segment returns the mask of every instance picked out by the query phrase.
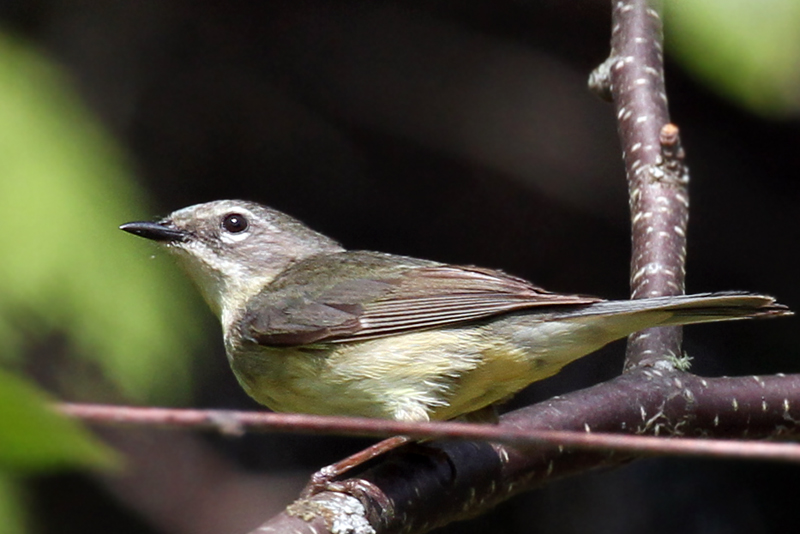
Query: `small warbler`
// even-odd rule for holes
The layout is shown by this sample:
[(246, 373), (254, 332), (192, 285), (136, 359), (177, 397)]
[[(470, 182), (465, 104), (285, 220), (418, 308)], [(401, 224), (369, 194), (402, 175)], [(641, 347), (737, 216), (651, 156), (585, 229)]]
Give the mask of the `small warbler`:
[(186, 207), (157, 222), (130, 222), (120, 229), (161, 243), (177, 256), (221, 321), (228, 360), (240, 384), (253, 399), (276, 411), (375, 417), (406, 421), (444, 420), (471, 414), (510, 396), (531, 383), (553, 375), (565, 365), (617, 339), (645, 328), (791, 314), (769, 296), (733, 292), (610, 301), (591, 297), (548, 292), (524, 280), (496, 270), (449, 264), (376, 252), (346, 250), (336, 242), (283, 213), (249, 201), (222, 200)]

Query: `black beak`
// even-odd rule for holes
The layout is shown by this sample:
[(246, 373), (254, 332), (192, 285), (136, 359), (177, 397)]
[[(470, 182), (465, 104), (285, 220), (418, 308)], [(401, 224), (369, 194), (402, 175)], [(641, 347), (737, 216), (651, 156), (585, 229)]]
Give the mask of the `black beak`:
[(152, 240), (162, 242), (180, 242), (185, 241), (188, 237), (188, 232), (172, 227), (170, 223), (166, 221), (158, 222), (159, 223), (139, 221), (126, 223), (120, 226), (120, 229), (138, 236)]

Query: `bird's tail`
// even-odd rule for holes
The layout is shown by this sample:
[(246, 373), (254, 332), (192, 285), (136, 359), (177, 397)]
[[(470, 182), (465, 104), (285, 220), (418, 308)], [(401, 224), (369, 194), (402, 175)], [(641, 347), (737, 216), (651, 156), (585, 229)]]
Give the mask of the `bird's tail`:
[(672, 326), (753, 318), (766, 318), (793, 315), (788, 307), (777, 303), (773, 297), (745, 292), (719, 292), (688, 295), (658, 297), (621, 301), (607, 301), (592, 304), (581, 309), (566, 310), (564, 315), (573, 318), (604, 316), (609, 318), (609, 327), (617, 325), (627, 330), (623, 335), (645, 328), (656, 326)]
[(787, 306), (777, 303), (773, 297), (764, 295), (740, 292), (721, 292), (691, 295), (680, 297), (668, 297), (678, 299), (663, 308), (676, 312), (670, 324), (692, 324), (713, 321), (776, 317), (793, 315), (793, 313)]

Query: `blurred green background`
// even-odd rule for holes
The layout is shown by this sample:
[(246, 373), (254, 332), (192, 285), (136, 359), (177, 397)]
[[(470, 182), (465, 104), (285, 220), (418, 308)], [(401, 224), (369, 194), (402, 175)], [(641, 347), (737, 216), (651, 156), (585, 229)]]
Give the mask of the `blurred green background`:
[[(182, 275), (156, 247), (117, 231), (119, 223), (158, 216), (192, 203), (227, 197), (246, 197), (287, 211), (350, 246), (501, 268), (555, 290), (624, 297), (627, 291), (628, 222), (625, 186), (611, 109), (584, 90), (587, 73), (608, 54), (609, 5), (599, 1), (520, 3), (483, 1), (288, 3), (203, 5), (150, 1), (130, 3), (36, 1), (0, 5), (0, 363), (0, 533), (99, 532), (245, 532), (291, 498), (307, 473), (362, 445), (362, 441), (291, 436), (250, 436), (238, 439), (104, 428), (95, 433), (57, 416), (47, 406), (54, 400), (259, 409), (240, 391), (226, 368), (218, 326)], [(746, 289), (773, 293), (796, 310), (800, 304), (796, 267), (799, 220), (800, 1), (675, 2), (667, 3), (668, 92), (689, 156), (693, 180), (688, 286), (691, 291)], [(451, 530), (516, 532), (535, 517), (540, 532), (690, 532), (772, 532), (783, 526), (797, 468), (665, 461), (641, 462), (614, 474), (579, 478), (515, 499), (496, 513)], [(685, 344), (701, 374), (798, 372), (792, 321), (688, 329)], [(515, 403), (530, 402), (614, 376), (621, 367), (622, 347), (618, 343), (520, 396)]]

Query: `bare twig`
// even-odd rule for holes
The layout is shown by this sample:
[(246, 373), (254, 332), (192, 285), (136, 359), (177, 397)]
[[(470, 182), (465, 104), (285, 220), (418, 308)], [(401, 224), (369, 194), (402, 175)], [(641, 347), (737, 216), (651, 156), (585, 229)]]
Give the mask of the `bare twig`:
[[(680, 294), (684, 293), (686, 237), (688, 218), (688, 173), (683, 163), (683, 150), (677, 150), (677, 128), (670, 125), (663, 71), (661, 8), (658, 0), (629, 0), (614, 2), (612, 14), (612, 37), (611, 56), (594, 72), (590, 86), (599, 94), (612, 97), (616, 110), (629, 190), (632, 226), (631, 296), (635, 298)], [(626, 361), (626, 371), (641, 365), (668, 365), (672, 358), (681, 354), (681, 327), (671, 327), (646, 330), (630, 336)]]
[[(591, 432), (589, 427), (578, 430), (547, 430), (519, 422), (514, 426), (477, 424), (453, 422), (415, 423), (376, 419), (274, 413), (82, 404), (63, 403), (55, 406), (61, 413), (91, 423), (156, 427), (179, 429), (212, 430), (225, 434), (242, 435), (245, 431), (308, 433), (329, 433), (367, 437), (380, 437), (400, 434), (419, 439), (463, 439), (482, 440), (511, 445), (553, 445), (583, 450), (606, 450), (647, 455), (652, 454), (694, 456), (739, 457), (800, 462), (800, 447), (787, 448), (778, 443), (739, 442), (683, 440), (665, 440), (652, 437)], [(800, 406), (800, 393), (796, 398), (786, 397), (764, 401), (783, 408), (784, 403)], [(779, 380), (800, 384), (800, 375), (792, 375)], [(773, 377), (748, 377), (765, 383), (775, 381)], [(543, 403), (550, 406), (566, 401), (566, 397)], [(644, 434), (649, 430), (640, 424), (637, 433)], [(713, 379), (705, 384), (715, 384), (717, 379)], [(792, 415), (788, 408), (783, 413)], [(800, 420), (800, 407), (796, 415)]]
[[(489, 427), (483, 430), (507, 437), (533, 429), (538, 436), (570, 439), (558, 446), (535, 443), (507, 445), (460, 441), (438, 442), (399, 451), (354, 479), (361, 490), (357, 496), (365, 518), (378, 531), (406, 530), (419, 532), (479, 514), (516, 494), (592, 468), (617, 466), (648, 452), (618, 449), (613, 440), (625, 438), (606, 434), (610, 432), (672, 436), (736, 437), (746, 434), (755, 439), (773, 437), (796, 438), (800, 433), (800, 405), (795, 406), (800, 376), (703, 379), (687, 373), (663, 373), (641, 369), (605, 383), (506, 414), (494, 431)], [(720, 458), (723, 449), (734, 451), (740, 443), (751, 443), (754, 450), (768, 450), (772, 443), (648, 438), (647, 442), (699, 444), (698, 455)], [(297, 516), (281, 513), (263, 526), (274, 531), (289, 527), (306, 528), (305, 519), (318, 516), (307, 511)], [(608, 446), (589, 451), (583, 446), (599, 434)], [(783, 454), (793, 455), (800, 452), (800, 444), (782, 443)], [(328, 495), (336, 502), (339, 497), (326, 493), (314, 497), (315, 506), (324, 506)], [(320, 531), (332, 528), (324, 523), (311, 523)], [(766, 411), (755, 391), (766, 394)], [(338, 513), (326, 508), (325, 517), (343, 517)], [(764, 415), (756, 422), (750, 417), (754, 412)], [(301, 503), (291, 509), (293, 514), (302, 507)], [(555, 430), (539, 434), (538, 430), (544, 428)], [(435, 453), (422, 454), (425, 449), (434, 449)], [(449, 423), (434, 425), (448, 428)], [(565, 429), (577, 431), (560, 434)]]
[[(291, 432), (333, 431), (356, 435), (403, 435), (449, 439), (397, 451), (354, 479), (362, 490), (356, 495), (323, 493), (308, 501), (302, 500), (264, 525), (267, 530), (282, 528), (304, 529), (314, 526), (319, 533), (333, 528), (327, 521), (360, 518), (364, 524), (381, 531), (393, 531), (402, 527), (421, 532), (445, 523), (478, 514), (517, 493), (599, 466), (615, 466), (642, 455), (675, 455), (800, 461), (800, 444), (657, 438), (648, 436), (678, 436), (774, 438), (797, 438), (800, 434), (800, 375), (705, 379), (686, 373), (663, 373), (658, 370), (641, 369), (604, 383), (504, 415), (499, 426), (452, 423), (411, 424), (393, 421), (254, 412), (234, 412), (64, 404), (59, 406), (60, 411), (90, 422), (110, 424), (141, 424), (183, 428), (204, 428), (224, 432), (266, 429)], [(609, 432), (635, 434), (627, 437)]]
[[(642, 455), (682, 455), (800, 462), (800, 445), (789, 443), (654, 438), (649, 436), (698, 436), (720, 438), (747, 435), (754, 439), (799, 437), (800, 427), (800, 375), (705, 379), (686, 373), (671, 373), (642, 369), (599, 385), (504, 415), (499, 426), (452, 423), (413, 424), (382, 420), (285, 414), (65, 404), (57, 406), (61, 412), (94, 423), (212, 429), (224, 433), (264, 430), (291, 432), (331, 432), (370, 436), (402, 434), (417, 437), (452, 439), (397, 451), (357, 478), (362, 491), (357, 496), (323, 493), (308, 501), (301, 501), (263, 526), (269, 530), (280, 528), (332, 530), (331, 521), (345, 518), (386, 531), (407, 527), (422, 532), (441, 524), (476, 515), (515, 494), (598, 466), (615, 466)], [(636, 434), (626, 436), (609, 432)]]

